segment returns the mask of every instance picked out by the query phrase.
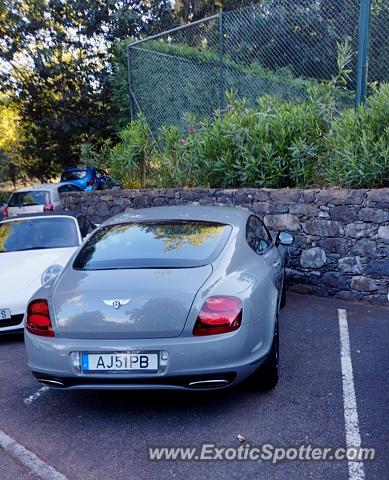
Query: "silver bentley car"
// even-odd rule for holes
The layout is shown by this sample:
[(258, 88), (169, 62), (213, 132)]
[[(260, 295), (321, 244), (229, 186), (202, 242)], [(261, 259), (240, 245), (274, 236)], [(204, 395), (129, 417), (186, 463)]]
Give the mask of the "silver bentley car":
[(284, 279), (284, 245), (292, 244), (293, 236), (282, 231), (273, 239), (261, 219), (249, 211), (241, 208), (198, 206), (193, 205), (144, 209), (118, 215), (103, 223), (77, 251), (64, 269), (36, 292), (30, 301), (25, 318), (25, 342), (29, 366), (36, 378), (46, 385), (66, 389), (213, 389), (234, 385), (249, 377), (260, 387), (271, 388), (277, 384), (279, 337), (278, 312), (285, 300)]

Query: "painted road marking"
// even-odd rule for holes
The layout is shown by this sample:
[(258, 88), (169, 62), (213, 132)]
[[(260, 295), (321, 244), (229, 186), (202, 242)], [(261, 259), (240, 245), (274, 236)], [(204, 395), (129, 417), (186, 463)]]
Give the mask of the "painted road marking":
[[(352, 364), (350, 352), (350, 345), (349, 334), (346, 310), (338, 309), (340, 340), (341, 368), (342, 372), (343, 392), (344, 413), (346, 436), (346, 444), (348, 448), (353, 447), (357, 448), (361, 447), (361, 439), (359, 429), (359, 424), (354, 383)], [(365, 480), (365, 475), (363, 462), (357, 462), (348, 460), (349, 480)]]
[(39, 389), (36, 392), (25, 399), (24, 398), (24, 403), (27, 405), (29, 405), (34, 401), (40, 397), (43, 393), (49, 390), (49, 388), (48, 386), (44, 386)]
[(46, 463), (33, 453), (2, 431), (0, 429), (0, 447), (6, 452), (34, 473), (39, 478), (43, 480), (68, 480), (65, 476)]

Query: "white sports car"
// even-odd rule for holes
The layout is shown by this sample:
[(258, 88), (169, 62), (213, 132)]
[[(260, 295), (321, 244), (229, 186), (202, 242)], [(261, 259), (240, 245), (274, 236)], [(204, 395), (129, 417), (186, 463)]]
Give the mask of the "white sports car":
[(66, 213), (42, 213), (23, 216), (0, 221), (0, 334), (10, 333), (23, 330), (23, 317), (29, 300), (35, 291), (57, 274), (67, 263), (84, 239), (96, 227), (85, 216)]

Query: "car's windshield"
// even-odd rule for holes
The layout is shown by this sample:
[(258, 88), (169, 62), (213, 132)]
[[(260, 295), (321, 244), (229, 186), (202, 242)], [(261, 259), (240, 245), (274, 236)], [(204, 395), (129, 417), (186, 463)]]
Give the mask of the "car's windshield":
[(79, 240), (76, 222), (73, 218), (59, 217), (52, 217), (50, 218), (18, 219), (11, 221), (0, 223), (0, 253), (30, 250), (43, 249), (74, 247), (79, 245)]
[(41, 190), (43, 191), (33, 190), (35, 191), (16, 192), (12, 194), (8, 204), (9, 207), (29, 206), (42, 205), (45, 203), (50, 201), (50, 191)]
[(66, 181), (77, 180), (85, 178), (87, 175), (87, 170), (76, 170), (72, 171), (64, 172), (61, 177), (61, 181)]
[(152, 222), (130, 223), (106, 226), (97, 231), (88, 241), (75, 260), (73, 267), (77, 269), (93, 270), (123, 268), (179, 268), (200, 266), (210, 263), (217, 257), (224, 247), (232, 230), (232, 226), (217, 223), (194, 221), (154, 221)]

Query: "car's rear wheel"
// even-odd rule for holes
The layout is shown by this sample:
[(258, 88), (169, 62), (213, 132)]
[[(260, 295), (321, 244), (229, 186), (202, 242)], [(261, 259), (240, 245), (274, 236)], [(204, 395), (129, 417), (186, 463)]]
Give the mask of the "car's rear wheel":
[(269, 389), (273, 389), (277, 385), (279, 377), (279, 335), (278, 316), (277, 316), (273, 339), (271, 348), (269, 353), (265, 361), (259, 368), (251, 377), (251, 383), (256, 386), (262, 388)]

